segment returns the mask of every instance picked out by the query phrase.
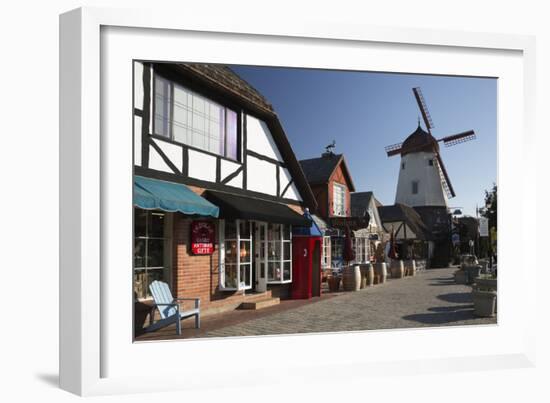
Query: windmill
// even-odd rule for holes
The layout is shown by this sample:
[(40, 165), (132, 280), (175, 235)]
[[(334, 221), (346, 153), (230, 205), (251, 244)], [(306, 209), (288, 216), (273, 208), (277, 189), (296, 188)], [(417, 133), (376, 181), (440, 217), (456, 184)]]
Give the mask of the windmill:
[[(413, 92), (427, 130), (427, 132), (422, 129), (419, 121), (417, 130), (407, 137), (405, 141), (384, 147), (388, 157), (401, 154), (401, 166), (396, 197), (396, 203), (402, 203), (410, 206), (447, 205), (447, 199), (454, 197), (455, 193), (448, 174), (440, 154), (439, 143), (443, 143), (447, 147), (449, 147), (475, 139), (475, 132), (471, 130), (447, 136), (437, 139), (432, 136), (432, 129), (435, 127), (420, 88), (415, 86)], [(434, 170), (426, 169), (427, 165), (434, 166)]]

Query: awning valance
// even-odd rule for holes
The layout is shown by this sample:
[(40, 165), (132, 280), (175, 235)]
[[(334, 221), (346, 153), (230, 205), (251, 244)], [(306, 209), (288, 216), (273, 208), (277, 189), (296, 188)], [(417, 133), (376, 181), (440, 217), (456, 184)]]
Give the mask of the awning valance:
[(219, 208), (202, 197), (196, 194), (185, 185), (138, 176), (134, 176), (134, 191), (133, 202), (135, 206), (145, 209), (158, 209), (170, 212), (180, 212), (184, 214), (205, 216), (218, 217), (219, 213)]
[(240, 219), (264, 221), (273, 223), (277, 223), (306, 226), (311, 226), (311, 221), (293, 210), (286, 205), (279, 203), (227, 193), (208, 190), (203, 196), (213, 203), (220, 207), (220, 217), (231, 219)]

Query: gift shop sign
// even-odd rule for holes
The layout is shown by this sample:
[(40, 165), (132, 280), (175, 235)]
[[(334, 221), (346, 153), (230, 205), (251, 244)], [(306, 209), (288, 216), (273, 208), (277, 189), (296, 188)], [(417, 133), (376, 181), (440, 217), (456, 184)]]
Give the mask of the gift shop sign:
[(214, 223), (207, 221), (193, 221), (191, 224), (191, 250), (192, 254), (197, 255), (211, 255), (214, 251), (215, 245), (215, 227)]

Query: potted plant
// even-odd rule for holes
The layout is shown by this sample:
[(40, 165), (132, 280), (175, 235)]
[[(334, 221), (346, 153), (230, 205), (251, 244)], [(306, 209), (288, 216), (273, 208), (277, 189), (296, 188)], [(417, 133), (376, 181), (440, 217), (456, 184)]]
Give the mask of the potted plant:
[(340, 287), (341, 278), (338, 274), (334, 273), (332, 275), (328, 276), (327, 280), (330, 292), (338, 292)]
[(496, 276), (490, 275), (481, 275), (476, 278), (472, 288), (472, 298), (474, 305), (474, 314), (483, 317), (494, 317), (497, 311), (497, 281)]

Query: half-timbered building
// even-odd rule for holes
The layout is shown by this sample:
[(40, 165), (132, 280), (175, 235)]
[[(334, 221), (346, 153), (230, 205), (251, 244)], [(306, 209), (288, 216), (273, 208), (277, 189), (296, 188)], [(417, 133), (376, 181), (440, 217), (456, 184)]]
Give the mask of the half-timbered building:
[(134, 63), (134, 220), (135, 234), (134, 257), (134, 290), (137, 302), (146, 303), (149, 299), (149, 283), (158, 278), (170, 284), (175, 296), (201, 297), (202, 312), (233, 308), (249, 298), (287, 296), (292, 279), (292, 226), (311, 224), (303, 215), (306, 206), (314, 212), (317, 206), (315, 199), (272, 106), (260, 93), (226, 66), (201, 64), (175, 64), (140, 62)]

